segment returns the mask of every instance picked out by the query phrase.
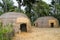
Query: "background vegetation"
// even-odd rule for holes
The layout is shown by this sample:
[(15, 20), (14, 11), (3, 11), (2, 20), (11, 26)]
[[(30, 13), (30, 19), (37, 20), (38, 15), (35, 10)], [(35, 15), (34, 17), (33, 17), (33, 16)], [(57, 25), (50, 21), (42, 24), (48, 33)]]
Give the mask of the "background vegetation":
[(0, 40), (11, 40), (13, 36), (13, 34), (12, 25), (10, 24), (5, 25), (7, 26), (3, 26), (3, 25), (0, 21)]

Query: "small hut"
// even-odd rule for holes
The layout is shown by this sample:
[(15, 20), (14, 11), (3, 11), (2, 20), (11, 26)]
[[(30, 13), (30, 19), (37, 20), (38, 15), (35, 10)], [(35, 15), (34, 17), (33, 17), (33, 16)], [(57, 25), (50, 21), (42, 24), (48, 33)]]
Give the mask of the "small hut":
[(41, 17), (37, 19), (34, 23), (34, 24), (36, 27), (45, 28), (54, 28), (55, 26), (55, 28), (59, 26), (59, 23), (57, 19), (53, 17), (49, 16), (44, 16), (46, 17)]
[(9, 13), (4, 13), (4, 14), (0, 16), (1, 22), (2, 20), (3, 25), (12, 24), (13, 26), (13, 28), (16, 33), (19, 32), (26, 32), (30, 31), (31, 25), (29, 18), (24, 14), (23, 13), (11, 12), (7, 12)]

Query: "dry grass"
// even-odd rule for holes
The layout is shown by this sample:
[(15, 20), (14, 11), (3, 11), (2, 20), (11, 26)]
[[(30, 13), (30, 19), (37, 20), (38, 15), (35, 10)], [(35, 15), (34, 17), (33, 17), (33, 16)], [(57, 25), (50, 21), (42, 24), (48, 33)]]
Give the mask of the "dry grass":
[(32, 32), (28, 33), (24, 33), (16, 34), (15, 37), (14, 36), (12, 40), (60, 40), (60, 28), (34, 28), (33, 27)]

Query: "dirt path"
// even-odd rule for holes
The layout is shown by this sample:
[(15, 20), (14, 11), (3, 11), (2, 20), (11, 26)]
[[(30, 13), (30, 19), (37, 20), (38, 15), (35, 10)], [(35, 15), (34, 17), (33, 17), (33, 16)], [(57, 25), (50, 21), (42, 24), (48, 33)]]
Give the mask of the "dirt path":
[(14, 36), (12, 40), (60, 40), (60, 28), (33, 28), (32, 32), (28, 33), (24, 33), (16, 34), (15, 37)]

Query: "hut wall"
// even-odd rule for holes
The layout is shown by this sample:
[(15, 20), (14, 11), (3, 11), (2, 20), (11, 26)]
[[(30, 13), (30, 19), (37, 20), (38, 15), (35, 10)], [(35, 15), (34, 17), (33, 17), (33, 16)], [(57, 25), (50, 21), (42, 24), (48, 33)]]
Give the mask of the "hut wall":
[(53, 17), (40, 17), (42, 18), (38, 18), (34, 23), (36, 27), (45, 28), (51, 28), (51, 24), (52, 22), (54, 27), (56, 27), (54, 28), (59, 27), (59, 23), (57, 19)]

